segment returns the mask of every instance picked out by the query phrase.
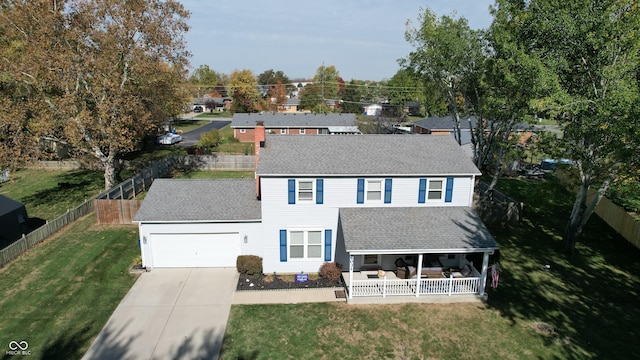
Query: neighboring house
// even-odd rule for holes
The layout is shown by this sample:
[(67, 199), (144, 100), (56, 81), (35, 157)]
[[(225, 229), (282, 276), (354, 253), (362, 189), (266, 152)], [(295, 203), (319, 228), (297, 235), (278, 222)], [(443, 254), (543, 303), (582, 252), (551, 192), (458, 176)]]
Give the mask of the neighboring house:
[(230, 108), (231, 103), (232, 99), (229, 97), (204, 97), (202, 98), (198, 98), (194, 99), (193, 105), (191, 107), (192, 111), (195, 107), (199, 106), (208, 111), (223, 111), (226, 109)]
[(25, 206), (21, 203), (3, 195), (0, 195), (0, 229), (3, 229), (0, 233), (0, 248), (4, 248), (19, 239), (22, 235), (29, 232), (27, 212)]
[(231, 126), (233, 129), (235, 138), (242, 142), (254, 141), (256, 123), (261, 121), (268, 133), (280, 135), (309, 135), (360, 134), (357, 124), (356, 118), (354, 114), (322, 114), (300, 113), (289, 114), (279, 113), (235, 113), (232, 119)]
[[(454, 137), (454, 122), (453, 117), (449, 116), (444, 117), (431, 117), (419, 120), (413, 123), (413, 132), (419, 134), (425, 134), (444, 135), (449, 134)], [(477, 116), (471, 116), (471, 127), (470, 126), (469, 117), (460, 117), (461, 145), (465, 145), (471, 143), (471, 128), (476, 126), (477, 120)]]
[(371, 104), (364, 106), (364, 114), (368, 116), (380, 116), (382, 113), (382, 105), (378, 104)]
[[(263, 258), (263, 271), (283, 273), (317, 272), (323, 263), (336, 261), (346, 267), (349, 297), (398, 295), (417, 296), (428, 294), (464, 294), (485, 295), (489, 256), (499, 247), (480, 219), (471, 209), (475, 179), (480, 173), (449, 136), (368, 135), (354, 136), (265, 136), (263, 126), (256, 127), (256, 178), (227, 180), (155, 180), (134, 220), (139, 223), (142, 263), (148, 269), (155, 267), (197, 267), (234, 266), (237, 254), (256, 255)], [(370, 271), (384, 269), (388, 277), (369, 279)], [(466, 277), (453, 278), (461, 272)]]
[(301, 111), (298, 108), (300, 103), (300, 99), (298, 98), (288, 98), (285, 104), (280, 105), (278, 109), (279, 112), (288, 113), (296, 113)]

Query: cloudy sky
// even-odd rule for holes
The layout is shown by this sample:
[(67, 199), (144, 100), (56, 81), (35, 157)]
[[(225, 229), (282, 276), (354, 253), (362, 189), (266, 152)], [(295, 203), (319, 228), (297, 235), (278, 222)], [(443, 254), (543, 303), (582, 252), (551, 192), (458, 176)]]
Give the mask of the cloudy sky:
[(392, 77), (398, 70), (397, 60), (407, 56), (412, 48), (404, 38), (407, 20), (412, 20), (415, 26), (420, 8), (429, 7), (438, 15), (453, 15), (467, 18), (471, 27), (476, 29), (489, 27), (491, 20), (488, 8), (494, 0), (341, 0), (329, 0), (307, 1), (303, 0), (235, 1), (180, 0), (191, 13), (189, 21), (191, 28), (186, 37), (192, 56), (191, 60), (192, 70), (201, 65), (207, 65), (215, 71), (229, 74), (235, 69), (249, 69), (257, 75), (268, 69), (281, 70), (290, 78), (311, 78), (322, 64), (335, 66), (346, 81), (353, 79), (378, 81)]

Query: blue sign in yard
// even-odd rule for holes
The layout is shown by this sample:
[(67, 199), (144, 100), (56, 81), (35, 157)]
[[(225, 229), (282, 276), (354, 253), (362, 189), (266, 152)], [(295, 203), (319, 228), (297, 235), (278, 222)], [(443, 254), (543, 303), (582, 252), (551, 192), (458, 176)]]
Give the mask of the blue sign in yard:
[(296, 278), (295, 281), (299, 283), (302, 282), (308, 282), (308, 274), (296, 274)]

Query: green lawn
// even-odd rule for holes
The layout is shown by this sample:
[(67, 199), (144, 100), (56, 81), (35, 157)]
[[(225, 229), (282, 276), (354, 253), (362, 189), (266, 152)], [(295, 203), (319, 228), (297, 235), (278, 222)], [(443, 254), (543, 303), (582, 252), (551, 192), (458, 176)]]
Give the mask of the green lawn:
[(206, 120), (184, 119), (178, 119), (173, 121), (173, 126), (178, 130), (182, 131), (183, 133), (188, 132), (206, 125), (211, 123), (210, 121)]
[(0, 193), (24, 204), (30, 218), (39, 218), (45, 220), (52, 220), (73, 208), (94, 197), (103, 191), (104, 185), (103, 171), (90, 171), (86, 170), (66, 171), (58, 170), (54, 171), (25, 169), (13, 172), (10, 181), (0, 184)]
[[(524, 220), (520, 226), (511, 228), (489, 227), (500, 246), (501, 281), (497, 289), (489, 288), (489, 301), (485, 304), (420, 304), (350, 306), (343, 304), (265, 305), (233, 306), (223, 344), (223, 359), (320, 358), (368, 359), (391, 358), (422, 359), (531, 359), (640, 358), (640, 351), (633, 346), (640, 335), (637, 324), (640, 319), (640, 261), (640, 251), (630, 245), (595, 216), (589, 222), (575, 255), (568, 256), (558, 252), (561, 234), (570, 211), (573, 195), (553, 181), (517, 180), (500, 179), (499, 186), (508, 194), (524, 202)], [(545, 272), (544, 265), (550, 265), (550, 270)]]
[(3, 353), (10, 341), (27, 341), (31, 352), (31, 359), (78, 359), (83, 355), (136, 279), (128, 270), (134, 256), (139, 255), (136, 226), (121, 226), (107, 227), (95, 225), (95, 216), (89, 216), (75, 223), (56, 236), (33, 248), (16, 260), (0, 270), (0, 307), (1, 311), (0, 332), (0, 342)]
[(233, 116), (234, 115), (227, 111), (218, 112), (218, 111), (211, 112), (207, 111), (204, 112), (199, 114), (194, 117), (199, 118), (216, 118), (225, 119), (227, 120), (232, 118)]

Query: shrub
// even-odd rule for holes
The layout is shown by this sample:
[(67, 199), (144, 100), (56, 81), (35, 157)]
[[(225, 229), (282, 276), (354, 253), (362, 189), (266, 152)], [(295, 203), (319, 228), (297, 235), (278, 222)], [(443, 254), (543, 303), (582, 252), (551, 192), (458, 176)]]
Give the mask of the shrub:
[(258, 275), (262, 274), (263, 268), (262, 262), (262, 258), (258, 256), (252, 255), (240, 255), (237, 259), (236, 266), (239, 273), (244, 274), (254, 275)]
[(322, 264), (319, 270), (319, 274), (321, 277), (331, 281), (336, 281), (340, 279), (341, 273), (341, 268), (337, 263), (333, 262), (329, 262)]

